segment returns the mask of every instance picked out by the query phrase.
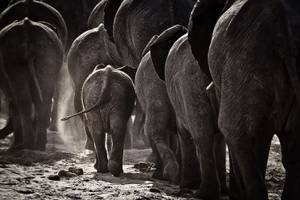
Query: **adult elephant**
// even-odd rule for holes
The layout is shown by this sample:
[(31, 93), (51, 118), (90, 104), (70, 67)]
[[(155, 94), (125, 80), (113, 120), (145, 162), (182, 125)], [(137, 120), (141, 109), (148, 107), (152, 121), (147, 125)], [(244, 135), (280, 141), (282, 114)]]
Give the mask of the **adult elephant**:
[(23, 20), (14, 22), (1, 30), (0, 35), (0, 44), (1, 42), (0, 56), (1, 82), (1, 86), (16, 109), (14, 113), (18, 113), (18, 117), (13, 117), (13, 126), (16, 135), (20, 135), (17, 146), (21, 148), (32, 149), (45, 150), (47, 141), (46, 134), (46, 130), (49, 124), (50, 118), (51, 100), (53, 95), (54, 85), (58, 73), (63, 61), (64, 53), (62, 44), (53, 30), (41, 23), (34, 22), (26, 18)]
[(299, 56), (295, 50), (299, 49), (295, 26), (299, 22), (289, 9), (295, 9), (299, 12), (299, 3), (291, 1), (267, 0), (260, 1), (254, 0), (238, 0), (222, 15), (215, 26), (209, 50), (208, 58), (209, 68), (220, 101), (218, 125), (225, 138), (229, 148), (233, 169), (235, 194), (231, 198), (236, 199), (268, 199), (267, 191), (264, 180), (269, 149), (273, 134), (277, 132), (281, 142), (283, 161), (286, 171), (286, 180), (282, 199), (299, 199), (300, 160), (299, 147), (300, 140), (298, 130), (300, 97), (299, 92), (299, 73), (297, 73), (296, 64), (299, 64)]
[(176, 36), (180, 26), (174, 26), (168, 30), (165, 34), (161, 34), (155, 42), (151, 46), (151, 56), (156, 70), (161, 80), (165, 81), (166, 91), (176, 115), (177, 127), (179, 136), (181, 153), (181, 178), (180, 187), (183, 188), (199, 187), (195, 196), (199, 198), (210, 199), (219, 199), (222, 191), (223, 195), (227, 194), (225, 160), (225, 146), (224, 139), (218, 130), (217, 123), (217, 100), (214, 91), (207, 91), (206, 88), (210, 81), (200, 68), (191, 51), (186, 33), (176, 41)]
[[(165, 37), (172, 36), (171, 40), (175, 40), (186, 32), (186, 29), (180, 26), (175, 26), (175, 28), (166, 30), (159, 36), (155, 36), (151, 39), (144, 52), (145, 53), (138, 67), (135, 79), (135, 89), (138, 101), (145, 116), (144, 131), (149, 138), (153, 154), (157, 159), (156, 166), (156, 170), (152, 177), (171, 181), (174, 185), (178, 183), (180, 179), (180, 167), (178, 163), (180, 162), (180, 156), (176, 158), (176, 151), (180, 148), (172, 148), (172, 145), (176, 147), (177, 143), (173, 144), (171, 139), (177, 137), (176, 119), (174, 111), (170, 103), (164, 81), (160, 80), (159, 76), (155, 70), (152, 55), (157, 54), (166, 56), (167, 52), (162, 52), (159, 47), (154, 51), (149, 47), (158, 40)], [(190, 165), (193, 165), (193, 160), (190, 160)], [(192, 171), (197, 174), (197, 169)], [(197, 179), (199, 176), (193, 176)]]
[[(29, 17), (31, 20), (38, 21), (46, 25), (56, 32), (61, 41), (65, 46), (67, 39), (67, 28), (63, 18), (57, 10), (45, 3), (32, 0), (24, 0), (16, 2), (8, 7), (4, 12), (0, 14), (0, 29), (4, 28), (7, 25), (17, 20), (21, 20), (26, 17)], [(0, 138), (4, 138), (13, 131), (12, 121), (13, 119), (9, 117), (8, 123), (6, 127), (0, 131)], [(10, 105), (10, 116), (14, 116), (17, 117), (17, 113), (13, 113), (16, 108), (14, 108), (14, 105)]]

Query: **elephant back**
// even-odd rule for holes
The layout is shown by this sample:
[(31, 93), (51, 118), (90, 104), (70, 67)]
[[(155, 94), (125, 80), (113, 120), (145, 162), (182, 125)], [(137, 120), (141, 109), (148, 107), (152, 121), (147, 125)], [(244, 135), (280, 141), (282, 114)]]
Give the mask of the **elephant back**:
[(67, 28), (63, 18), (62, 17), (58, 11), (49, 5), (42, 2), (40, 2), (33, 0), (24, 0), (15, 3), (9, 6), (0, 16), (0, 29), (4, 28), (7, 25), (11, 23), (16, 20), (21, 20), (26, 17), (27, 17), (31, 20), (37, 21), (38, 22), (42, 22), (46, 24), (48, 23), (52, 25), (48, 27), (52, 28), (53, 27), (59, 37), (64, 45), (66, 44), (67, 36)]
[(75, 39), (77, 37), (82, 33), (87, 30), (88, 30), (88, 28), (87, 24), (90, 13), (99, 1), (100, 0), (39, 0), (50, 5), (56, 9), (61, 14), (65, 21), (68, 29), (67, 49), (69, 49), (72, 43)]
[[(14, 22), (4, 28), (0, 31), (0, 35), (1, 51), (4, 61), (4, 66), (10, 66), (5, 69), (13, 70), (20, 67), (24, 68), (30, 61), (33, 61), (36, 69), (42, 73), (46, 73), (42, 69), (51, 65), (47, 72), (51, 78), (57, 74), (60, 69), (62, 65), (64, 54), (63, 47), (59, 39), (52, 29), (40, 23), (31, 21), (27, 18), (23, 19), (24, 20)], [(18, 48), (14, 47), (18, 46)]]
[(121, 4), (114, 19), (113, 30), (113, 38), (120, 53), (123, 60), (124, 64), (137, 68), (139, 63), (142, 58), (142, 54), (145, 47), (149, 41), (154, 35), (158, 35), (168, 28), (176, 24), (187, 26), (192, 5), (189, 1), (181, 0), (154, 0), (150, 1), (146, 0), (124, 0)]

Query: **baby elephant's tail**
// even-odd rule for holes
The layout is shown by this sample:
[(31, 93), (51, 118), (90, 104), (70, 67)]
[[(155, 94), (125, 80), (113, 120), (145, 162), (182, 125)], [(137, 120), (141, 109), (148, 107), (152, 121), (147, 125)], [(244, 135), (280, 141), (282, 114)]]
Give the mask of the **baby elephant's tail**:
[[(110, 66), (107, 66), (104, 70), (104, 78), (102, 86), (99, 97), (97, 101), (94, 105), (89, 108), (83, 110), (79, 112), (65, 117), (61, 119), (61, 121), (65, 121), (76, 116), (78, 116), (87, 113), (100, 106), (107, 102), (110, 99), (109, 94), (109, 88), (110, 82), (109, 84), (110, 78), (110, 76), (113, 70), (114, 69)], [(94, 72), (97, 73), (98, 70)]]

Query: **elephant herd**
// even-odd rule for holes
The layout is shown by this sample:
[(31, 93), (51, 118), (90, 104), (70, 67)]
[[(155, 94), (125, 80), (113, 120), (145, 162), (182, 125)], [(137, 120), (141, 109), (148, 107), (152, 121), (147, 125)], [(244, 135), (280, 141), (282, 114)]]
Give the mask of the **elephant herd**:
[[(268, 200), (265, 176), (272, 137), (276, 134), (280, 140), (283, 165), (286, 171), (284, 189), (282, 195), (282, 200), (297, 200), (300, 196), (300, 90), (300, 1), (294, 0), (112, 0), (16, 0), (5, 3), (1, 0), (0, 30), (0, 87), (9, 100), (10, 123), (0, 132), (14, 132), (15, 138), (13, 148), (45, 150), (47, 141), (46, 133), (50, 123), (52, 102), (63, 63), (67, 63), (69, 75), (73, 81), (75, 113), (62, 119), (63, 121), (79, 115), (84, 123), (87, 140), (86, 148), (94, 150), (96, 157), (95, 169), (101, 173), (109, 172), (118, 177), (122, 172), (123, 149), (127, 126), (134, 110), (135, 117), (133, 130), (148, 137), (156, 169), (153, 176), (179, 185), (181, 190), (196, 189), (193, 194), (195, 198), (214, 200), (228, 195), (232, 200)], [(226, 144), (229, 151), (230, 170), (228, 186), (226, 180)], [(108, 157), (105, 145), (105, 133), (111, 136), (112, 145)]]

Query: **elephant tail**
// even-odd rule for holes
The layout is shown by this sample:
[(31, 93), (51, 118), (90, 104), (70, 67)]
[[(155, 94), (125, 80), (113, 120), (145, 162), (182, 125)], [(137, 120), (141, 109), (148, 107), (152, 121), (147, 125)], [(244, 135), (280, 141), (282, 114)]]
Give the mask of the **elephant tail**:
[(164, 80), (165, 78), (164, 73), (165, 67), (165, 63), (168, 56), (169, 51), (176, 40), (182, 36), (183, 35), (187, 33), (187, 29), (184, 27), (180, 25), (175, 25), (167, 29), (159, 35), (157, 39), (150, 45), (150, 49), (151, 57), (154, 67), (160, 79)]
[[(209, 69), (207, 56), (214, 28), (216, 24), (218, 19), (221, 15), (225, 5), (216, 1), (198, 1), (195, 4), (190, 16), (189, 27), (188, 40), (191, 46), (192, 53), (198, 63), (201, 70), (212, 80), (212, 78)], [(228, 3), (233, 0), (228, 0), (227, 5)]]
[[(109, 96), (109, 89), (111, 73), (112, 73), (113, 69), (111, 66), (107, 66), (104, 70), (104, 78), (100, 93), (99, 97), (97, 101), (94, 105), (89, 108), (83, 110), (79, 112), (65, 117), (61, 119), (61, 121), (65, 121), (74, 117), (77, 116), (87, 113), (104, 104), (109, 101), (110, 97)], [(96, 72), (97, 74), (97, 71)], [(91, 78), (91, 75), (90, 76)]]
[(36, 71), (34, 65), (34, 60), (32, 59), (30, 59), (28, 65), (29, 63), (29, 67), (31, 79), (33, 83), (34, 87), (35, 87), (38, 94), (39, 100), (41, 102), (43, 102), (43, 98), (42, 91), (39, 84), (37, 77)]
[(25, 53), (25, 58), (28, 59), (28, 66), (29, 70), (30, 78), (36, 90), (33, 91), (37, 91), (37, 92), (39, 99), (40, 102), (43, 102), (43, 97), (39, 82), (37, 78), (37, 74), (34, 65), (34, 58), (32, 54), (31, 53), (29, 45), (30, 44), (29, 33), (30, 26), (32, 26), (31, 22), (28, 17), (24, 18), (25, 35), (26, 37), (24, 38), (27, 38), (27, 41), (25, 41), (26, 46)]

